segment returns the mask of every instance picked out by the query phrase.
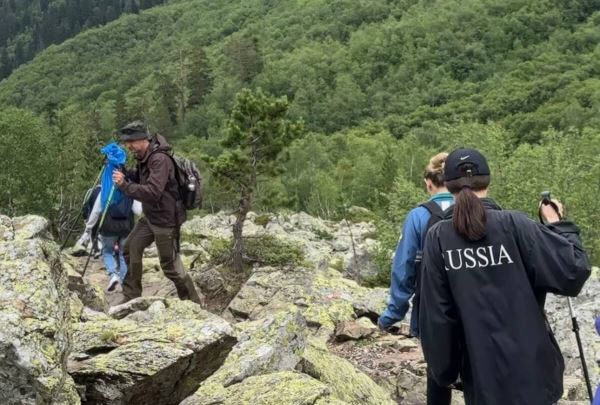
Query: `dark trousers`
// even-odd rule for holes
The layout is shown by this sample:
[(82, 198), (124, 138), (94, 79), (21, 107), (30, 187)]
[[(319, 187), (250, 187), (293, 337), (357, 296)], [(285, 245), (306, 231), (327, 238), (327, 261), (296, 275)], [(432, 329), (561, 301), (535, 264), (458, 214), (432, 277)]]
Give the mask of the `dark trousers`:
[(427, 405), (451, 405), (451, 388), (447, 387), (443, 387), (439, 386), (431, 376), (428, 369), (427, 374)]
[(154, 241), (158, 251), (161, 268), (166, 277), (170, 279), (175, 285), (179, 299), (184, 300), (188, 299), (201, 305), (201, 300), (191, 278), (184, 269), (178, 250), (177, 244), (178, 228), (164, 228), (153, 225), (145, 218), (141, 218), (127, 238), (124, 244), (124, 254), (128, 269), (123, 285), (123, 293), (127, 301), (142, 296), (143, 251)]

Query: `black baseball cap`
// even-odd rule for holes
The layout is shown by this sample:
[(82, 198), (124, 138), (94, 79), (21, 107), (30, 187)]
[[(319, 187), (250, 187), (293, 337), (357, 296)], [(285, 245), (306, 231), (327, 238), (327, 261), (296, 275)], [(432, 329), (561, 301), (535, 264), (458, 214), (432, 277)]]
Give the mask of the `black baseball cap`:
[(450, 153), (447, 158), (444, 167), (444, 175), (445, 181), (449, 181), (464, 177), (490, 175), (490, 170), (486, 158), (478, 151), (474, 149), (464, 148), (459, 148)]
[(128, 124), (124, 127), (118, 130), (117, 132), (122, 142), (132, 141), (142, 139), (149, 139), (150, 135), (145, 124), (141, 121), (135, 121)]

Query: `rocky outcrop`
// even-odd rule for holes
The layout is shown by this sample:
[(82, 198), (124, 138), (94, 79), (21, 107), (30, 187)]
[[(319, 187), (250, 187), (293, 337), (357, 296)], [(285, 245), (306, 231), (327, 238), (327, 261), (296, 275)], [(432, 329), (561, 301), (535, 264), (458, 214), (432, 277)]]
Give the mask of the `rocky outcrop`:
[(385, 307), (387, 302), (387, 294), (385, 289), (371, 289), (359, 286), (356, 282), (342, 277), (340, 273), (333, 269), (323, 270), (312, 270), (299, 267), (292, 269), (262, 268), (257, 269), (229, 305), (226, 311), (228, 316), (238, 320), (255, 320), (282, 309), (287, 308), (292, 304), (301, 310), (310, 327), (317, 329), (322, 336), (331, 337), (338, 323), (364, 316), (375, 320)]
[(39, 236), (47, 236), (48, 221), (40, 217), (30, 216), (11, 219), (0, 215), (0, 326), (0, 404), (76, 404), (80, 402), (73, 381), (66, 371), (66, 359), (70, 349), (70, 294), (67, 288), (67, 275), (60, 263), (57, 246)]
[(138, 298), (134, 304), (128, 306), (131, 312), (127, 314), (124, 308), (117, 312), (120, 319), (101, 317), (88, 321), (74, 324), (73, 329), (74, 344), (68, 367), (70, 373), (77, 384), (82, 387), (82, 399), (87, 404), (133, 404), (138, 405), (177, 404), (195, 391), (202, 382), (220, 368), (236, 341), (231, 326), (222, 319), (203, 310), (195, 304), (188, 301)]
[[(372, 223), (364, 222), (355, 222), (344, 220), (337, 223), (316, 218), (302, 212), (290, 215), (262, 214), (249, 213), (244, 226), (244, 236), (249, 238), (267, 236), (275, 237), (286, 243), (301, 247), (305, 259), (310, 266), (325, 269), (331, 266), (336, 268), (347, 277), (360, 281), (374, 277), (377, 272), (377, 267), (373, 260), (373, 254), (378, 250), (378, 243), (374, 238), (376, 230)], [(199, 251), (206, 261), (211, 258), (204, 255), (211, 239), (232, 239), (232, 226), (236, 217), (222, 213), (212, 215), (193, 218), (185, 223), (182, 228), (183, 239), (193, 240), (201, 246), (195, 247), (188, 245), (188, 251)]]
[[(181, 403), (183, 405), (238, 404), (246, 403), (259, 404), (276, 404), (281, 405), (311, 403), (331, 404), (384, 405), (393, 403), (389, 394), (347, 361), (329, 352), (323, 340), (312, 337), (300, 310), (291, 304), (288, 309), (266, 315), (263, 320), (239, 322), (236, 326), (239, 341), (232, 351), (221, 369), (204, 382), (196, 393)], [(261, 385), (265, 383), (273, 384), (272, 390), (280, 389), (280, 384), (287, 384), (277, 396)]]
[(299, 354), (305, 347), (306, 322), (297, 309), (269, 315), (264, 319), (258, 321), (241, 323), (236, 326), (239, 341), (229, 355), (225, 363), (219, 370), (203, 383), (198, 391), (184, 401), (181, 405), (206, 405), (226, 402), (236, 397), (234, 386), (254, 376), (283, 371), (293, 371), (301, 360)]

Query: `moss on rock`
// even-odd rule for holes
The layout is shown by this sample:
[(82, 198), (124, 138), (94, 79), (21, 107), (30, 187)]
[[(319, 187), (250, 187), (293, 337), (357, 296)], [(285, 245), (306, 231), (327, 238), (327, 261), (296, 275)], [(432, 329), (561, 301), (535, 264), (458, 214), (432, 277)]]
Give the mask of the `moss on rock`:
[(284, 371), (275, 373), (250, 377), (238, 384), (233, 385), (225, 392), (213, 392), (213, 395), (219, 393), (220, 395), (218, 402), (211, 402), (205, 398), (197, 398), (194, 403), (187, 400), (181, 405), (206, 405), (218, 403), (224, 405), (313, 405), (318, 400), (329, 396), (330, 390), (326, 385), (306, 375), (291, 371)]
[(321, 340), (311, 339), (309, 344), (302, 355), (302, 371), (325, 384), (331, 389), (332, 396), (348, 404), (363, 405), (382, 405), (387, 404), (391, 405), (394, 403), (389, 394), (366, 375), (358, 370), (349, 362), (329, 352)]
[(287, 311), (283, 311), (273, 314), (262, 320), (251, 322), (243, 322), (237, 325), (238, 335), (238, 342), (229, 355), (223, 366), (200, 386), (199, 390), (191, 397), (185, 400), (182, 405), (217, 403), (230, 395), (229, 388), (253, 376), (287, 370), (294, 370), (300, 360), (299, 354), (305, 348), (305, 334), (306, 324), (298, 309), (291, 306)]

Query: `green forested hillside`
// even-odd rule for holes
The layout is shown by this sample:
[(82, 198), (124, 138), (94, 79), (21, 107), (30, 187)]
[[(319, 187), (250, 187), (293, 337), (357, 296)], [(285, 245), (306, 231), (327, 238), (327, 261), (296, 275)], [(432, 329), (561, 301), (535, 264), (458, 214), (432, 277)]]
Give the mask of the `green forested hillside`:
[[(49, 144), (65, 138), (69, 146), (51, 150), (58, 157), (90, 153), (89, 148), (107, 140), (114, 129), (130, 119), (143, 118), (175, 143), (179, 151), (194, 157), (217, 154), (235, 96), (244, 87), (259, 88), (276, 96), (288, 96), (290, 118), (304, 120), (305, 134), (286, 148), (282, 175), (261, 179), (257, 193), (258, 210), (294, 209), (330, 217), (344, 217), (351, 204), (371, 208), (378, 220), (381, 238), (391, 245), (397, 240), (398, 227), (410, 206), (423, 199), (421, 172), (430, 154), (464, 144), (482, 148), (495, 167), (493, 192), (502, 205), (535, 213), (540, 190), (549, 189), (567, 203), (570, 215), (582, 225), (588, 247), (600, 256), (600, 180), (600, 0), (439, 0), (258, 0), (218, 2), (206, 0), (179, 0), (132, 15), (125, 16), (105, 26), (91, 29), (60, 45), (51, 47), (0, 83), (0, 105), (21, 108), (5, 110), (8, 117), (35, 113)], [(210, 172), (204, 171), (208, 182), (206, 209), (213, 210), (235, 206), (235, 197), (211, 182)], [(56, 187), (46, 188), (55, 216), (66, 215), (65, 200), (73, 205), (83, 182), (56, 198)], [(0, 198), (0, 210), (9, 206), (16, 212), (35, 208), (26, 197), (15, 200), (21, 189), (16, 185), (12, 195)], [(12, 144), (0, 138), (0, 153), (9, 153)], [(92, 182), (94, 168), (77, 175)], [(68, 167), (60, 171), (63, 181), (69, 180)]]
[(160, 0), (38, 0), (30, 1), (0, 0), (0, 79), (6, 77), (17, 67), (30, 60), (40, 51), (52, 44), (59, 43), (90, 27), (97, 26), (116, 19), (123, 13), (136, 13), (141, 9), (145, 9), (164, 2)]
[[(292, 101), (293, 114), (306, 120), (309, 129), (329, 133), (373, 119), (397, 137), (429, 120), (451, 122), (468, 121), (501, 122), (520, 139), (535, 140), (550, 126), (560, 129), (597, 125), (599, 59), (596, 45), (600, 39), (600, 16), (593, 14), (600, 1), (500, 1), (482, 0), (454, 1), (299, 1), (287, 0), (275, 1), (217, 2), (201, 0), (182, 1), (135, 15), (129, 15), (105, 27), (92, 30), (44, 53), (31, 65), (20, 69), (0, 86), (0, 101), (40, 110), (69, 101), (99, 102), (104, 109), (107, 103), (124, 102), (131, 115), (152, 115), (153, 109), (169, 110), (171, 122), (156, 122), (166, 132), (184, 119), (175, 116), (178, 84), (184, 87), (194, 55), (213, 80), (212, 90), (196, 114), (192, 114), (196, 134), (216, 135), (234, 93), (245, 85), (254, 85), (276, 94), (286, 94)], [(206, 50), (206, 59), (194, 54)], [(125, 95), (124, 101), (117, 98), (117, 92)]]

